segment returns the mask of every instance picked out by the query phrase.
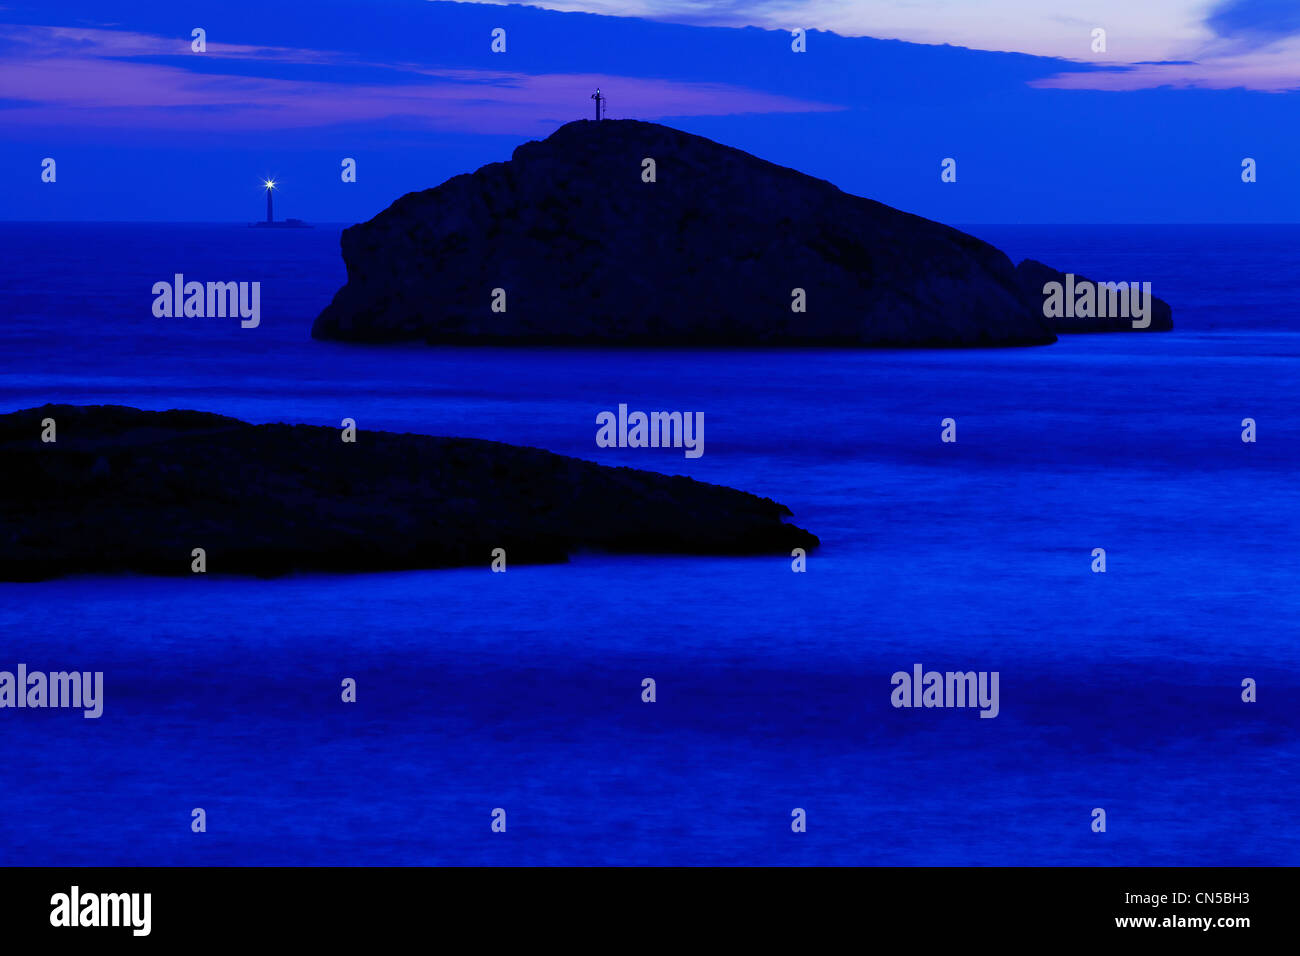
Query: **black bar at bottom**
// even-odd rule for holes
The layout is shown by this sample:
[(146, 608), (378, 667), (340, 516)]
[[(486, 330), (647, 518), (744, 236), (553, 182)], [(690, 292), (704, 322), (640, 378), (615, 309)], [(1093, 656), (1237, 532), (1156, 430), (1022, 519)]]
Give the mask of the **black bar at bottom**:
[(1016, 940), (1055, 936), (1183, 942), (1197, 937), (1222, 943), (1289, 935), (1287, 914), (1295, 880), (1292, 870), (1231, 868), (997, 869), (886, 868), (836, 869), (822, 872), (654, 870), (648, 875), (558, 871), (392, 868), (14, 868), (0, 872), (0, 922), (6, 942), (27, 937), (94, 945), (116, 938), (123, 942), (203, 943), (284, 940), (299, 944), (415, 938), (439, 940), (453, 927), (493, 939), (519, 932), (540, 943), (561, 933), (569, 943), (623, 926), (631, 939), (682, 940), (697, 932), (814, 938), (838, 928), (859, 934), (901, 933), (917, 939)]

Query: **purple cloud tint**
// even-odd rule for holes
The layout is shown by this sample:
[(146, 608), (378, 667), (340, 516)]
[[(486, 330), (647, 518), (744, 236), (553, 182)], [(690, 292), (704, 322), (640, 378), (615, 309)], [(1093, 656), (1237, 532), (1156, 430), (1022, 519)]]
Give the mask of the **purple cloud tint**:
[[(757, 91), (734, 85), (586, 74), (530, 74), (481, 70), (442, 70), (412, 63), (394, 67), (413, 75), (413, 82), (392, 84), (346, 84), (190, 71), (175, 65), (134, 61), (130, 58), (190, 55), (189, 42), (123, 31), (56, 27), (0, 27), (0, 38), (18, 46), (17, 54), (0, 63), (0, 88), (14, 106), (0, 113), (9, 127), (83, 126), (218, 130), (288, 129), (405, 117), (435, 127), (483, 133), (528, 133), (552, 128), (557, 119), (572, 118), (596, 85), (619, 89), (612, 117), (627, 116), (650, 119), (670, 116), (833, 111), (844, 107)], [(301, 64), (347, 63), (367, 66), (339, 52), (210, 43), (204, 56), (207, 63), (223, 59)]]
[(1283, 93), (1300, 91), (1300, 44), (1293, 42), (1268, 52), (1256, 52), (1248, 56), (1223, 56), (1195, 62), (1143, 63), (1084, 73), (1065, 73), (1029, 82), (1032, 87), (1047, 89), (1106, 91), (1122, 92), (1165, 87), (1187, 89), (1247, 89), (1267, 93)]

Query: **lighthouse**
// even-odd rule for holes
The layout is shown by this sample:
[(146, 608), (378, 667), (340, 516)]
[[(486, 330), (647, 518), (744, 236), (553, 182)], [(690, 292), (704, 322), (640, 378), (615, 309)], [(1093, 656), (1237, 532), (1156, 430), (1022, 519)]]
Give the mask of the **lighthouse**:
[(264, 221), (250, 222), (249, 227), (270, 228), (311, 228), (310, 224), (306, 223), (299, 219), (290, 217), (280, 221), (274, 221), (273, 202), (273, 190), (278, 188), (278, 183), (273, 179), (266, 179), (261, 183), (266, 193), (266, 217)]

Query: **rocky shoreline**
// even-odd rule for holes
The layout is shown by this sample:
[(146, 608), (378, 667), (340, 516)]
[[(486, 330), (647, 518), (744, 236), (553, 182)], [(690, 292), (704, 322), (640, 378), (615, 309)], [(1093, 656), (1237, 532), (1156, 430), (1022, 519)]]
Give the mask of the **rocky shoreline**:
[(684, 477), (605, 466), (536, 449), (488, 441), (358, 430), (354, 442), (342, 441), (342, 428), (278, 424), (256, 425), (197, 410), (145, 411), (123, 406), (48, 405), (0, 415), (0, 447), (7, 473), (0, 497), (0, 580), (38, 580), (80, 573), (133, 572), (166, 575), (194, 574), (195, 549), (202, 549), (205, 572), (269, 576), (299, 571), (361, 571), (490, 566), (495, 549), (504, 549), (507, 566), (562, 561), (579, 550), (630, 553), (781, 555), (818, 546), (816, 536), (784, 521), (790, 510), (770, 499)]

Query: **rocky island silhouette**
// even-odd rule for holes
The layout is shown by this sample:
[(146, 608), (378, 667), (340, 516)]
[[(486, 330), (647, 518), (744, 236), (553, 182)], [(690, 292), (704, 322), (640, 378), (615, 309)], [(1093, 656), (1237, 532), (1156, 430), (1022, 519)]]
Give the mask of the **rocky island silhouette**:
[[(0, 447), (11, 478), (0, 491), (0, 580), (36, 580), (85, 573), (132, 572), (168, 575), (191, 574), (194, 549), (201, 548), (207, 573), (276, 575), (297, 571), (378, 571), (489, 565), (497, 548), (510, 563), (561, 563), (577, 552), (728, 555), (783, 554), (818, 546), (817, 537), (785, 521), (790, 509), (770, 499), (685, 477), (593, 463), (532, 448), (489, 441), (357, 430), (355, 443), (343, 442), (340, 430), (321, 426), (247, 423), (227, 416), (190, 410), (148, 411), (122, 406), (49, 405), (0, 415)], [(53, 425), (57, 441), (40, 440)]]
[[(1002, 251), (956, 229), (842, 191), (830, 183), (666, 125), (632, 120), (579, 120), (514, 150), (512, 158), (402, 197), (373, 219), (345, 230), (340, 241), (348, 279), (313, 325), (315, 338), (359, 342), (424, 342), (432, 344), (515, 344), (956, 347), (1051, 344), (1059, 331), (1112, 331), (1133, 327), (1128, 321), (1053, 320), (1044, 311), (1044, 280), (1066, 281), (1064, 275), (1029, 259), (1018, 270)], [(1172, 327), (1169, 306), (1155, 299), (1150, 330)]]

